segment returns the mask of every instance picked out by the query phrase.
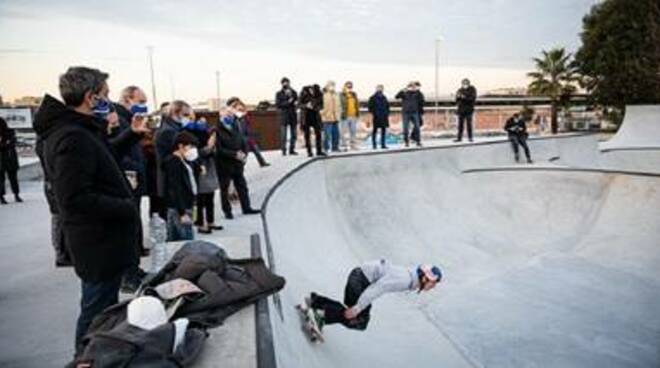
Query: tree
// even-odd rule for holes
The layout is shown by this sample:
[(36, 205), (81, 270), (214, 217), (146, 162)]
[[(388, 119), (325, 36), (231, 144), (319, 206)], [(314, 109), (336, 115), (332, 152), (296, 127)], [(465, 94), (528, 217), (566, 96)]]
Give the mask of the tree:
[(558, 108), (570, 101), (570, 97), (577, 89), (575, 85), (577, 81), (577, 77), (571, 61), (572, 55), (566, 52), (564, 48), (555, 48), (548, 51), (542, 51), (542, 57), (533, 59), (536, 67), (536, 71), (528, 73), (528, 77), (532, 79), (528, 87), (528, 91), (533, 95), (546, 96), (550, 98), (551, 102), (551, 129), (553, 134), (556, 134), (558, 130)]
[(583, 75), (582, 86), (589, 92), (596, 103), (605, 107), (612, 106), (621, 109), (627, 104), (660, 103), (660, 0), (605, 0), (593, 7), (583, 20), (582, 45), (576, 54), (576, 65), (579, 71)]

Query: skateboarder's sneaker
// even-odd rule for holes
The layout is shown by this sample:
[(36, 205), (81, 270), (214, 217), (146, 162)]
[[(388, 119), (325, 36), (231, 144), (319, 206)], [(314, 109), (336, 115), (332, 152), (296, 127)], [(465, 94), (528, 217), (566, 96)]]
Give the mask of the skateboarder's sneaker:
[(312, 308), (312, 301), (315, 296), (315, 293), (312, 293), (310, 296), (305, 298), (304, 309), (306, 311), (309, 318), (312, 323), (314, 328), (316, 329), (319, 334), (322, 333), (322, 330), (325, 323), (323, 313), (322, 311), (318, 311)]

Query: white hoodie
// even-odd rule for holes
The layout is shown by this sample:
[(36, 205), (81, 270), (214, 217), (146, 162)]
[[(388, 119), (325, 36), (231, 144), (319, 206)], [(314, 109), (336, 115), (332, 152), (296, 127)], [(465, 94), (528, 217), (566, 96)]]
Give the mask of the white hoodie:
[(386, 293), (393, 292), (411, 291), (419, 288), (419, 280), (417, 276), (416, 268), (411, 269), (394, 265), (386, 260), (377, 260), (364, 263), (360, 268), (370, 283), (360, 296), (355, 307), (358, 313), (365, 309), (376, 299)]

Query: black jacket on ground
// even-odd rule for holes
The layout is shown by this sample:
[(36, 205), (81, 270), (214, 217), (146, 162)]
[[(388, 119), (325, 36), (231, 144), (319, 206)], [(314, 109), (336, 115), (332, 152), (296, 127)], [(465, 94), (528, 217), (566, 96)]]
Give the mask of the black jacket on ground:
[(389, 122), (390, 106), (386, 96), (381, 92), (376, 92), (369, 98), (368, 103), (368, 108), (369, 112), (373, 115), (373, 127), (389, 127)]
[(134, 203), (130, 187), (116, 161), (116, 157), (127, 151), (140, 137), (129, 129), (111, 144), (107, 138), (105, 121), (77, 112), (47, 94), (35, 117), (33, 127), (43, 147), (42, 156), (45, 180), (50, 182), (61, 218), (65, 241), (71, 253), (76, 273), (84, 281), (95, 282), (111, 279), (135, 263), (138, 256), (136, 251), (140, 224), (140, 218)]
[(221, 121), (218, 125), (216, 144), (216, 164), (218, 176), (227, 175), (234, 173), (242, 172), (244, 168), (245, 163), (237, 159), (236, 155), (238, 151), (243, 151), (246, 155), (248, 152), (248, 147), (247, 142), (238, 125), (239, 123), (235, 117), (228, 117), (224, 119), (231, 119), (234, 123), (229, 127)]
[(514, 117), (510, 117), (506, 122), (504, 128), (508, 135), (512, 135), (521, 136), (526, 138), (528, 134), (525, 121), (521, 118), (515, 119)]
[(465, 88), (461, 87), (456, 93), (457, 114), (461, 115), (471, 115), (474, 111), (474, 107), (477, 96), (477, 92), (475, 87), (470, 85), (469, 87)]
[(422, 107), (424, 103), (424, 98), (423, 94), (419, 91), (413, 91), (405, 89), (398, 92), (395, 98), (401, 100), (402, 113), (416, 113), (423, 114)]
[[(181, 217), (184, 215), (186, 210), (190, 210), (194, 208), (195, 198), (192, 189), (192, 185), (190, 181), (190, 176), (186, 167), (187, 164), (183, 162), (180, 158), (174, 155), (170, 155), (164, 161), (163, 166), (167, 191), (166, 194), (166, 204), (168, 208), (176, 209)], [(191, 165), (191, 170), (195, 171)]]

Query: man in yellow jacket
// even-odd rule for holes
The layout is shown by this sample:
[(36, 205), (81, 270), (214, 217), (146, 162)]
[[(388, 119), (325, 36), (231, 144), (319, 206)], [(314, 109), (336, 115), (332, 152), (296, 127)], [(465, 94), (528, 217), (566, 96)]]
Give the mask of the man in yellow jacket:
[[(352, 150), (358, 150), (356, 137), (357, 131), (357, 127), (359, 115), (359, 101), (357, 95), (353, 90), (353, 83), (350, 81), (346, 81), (341, 96), (341, 105), (342, 109), (341, 120), (341, 140), (342, 150), (346, 151), (350, 148)], [(346, 135), (349, 135), (348, 140), (346, 139)]]

